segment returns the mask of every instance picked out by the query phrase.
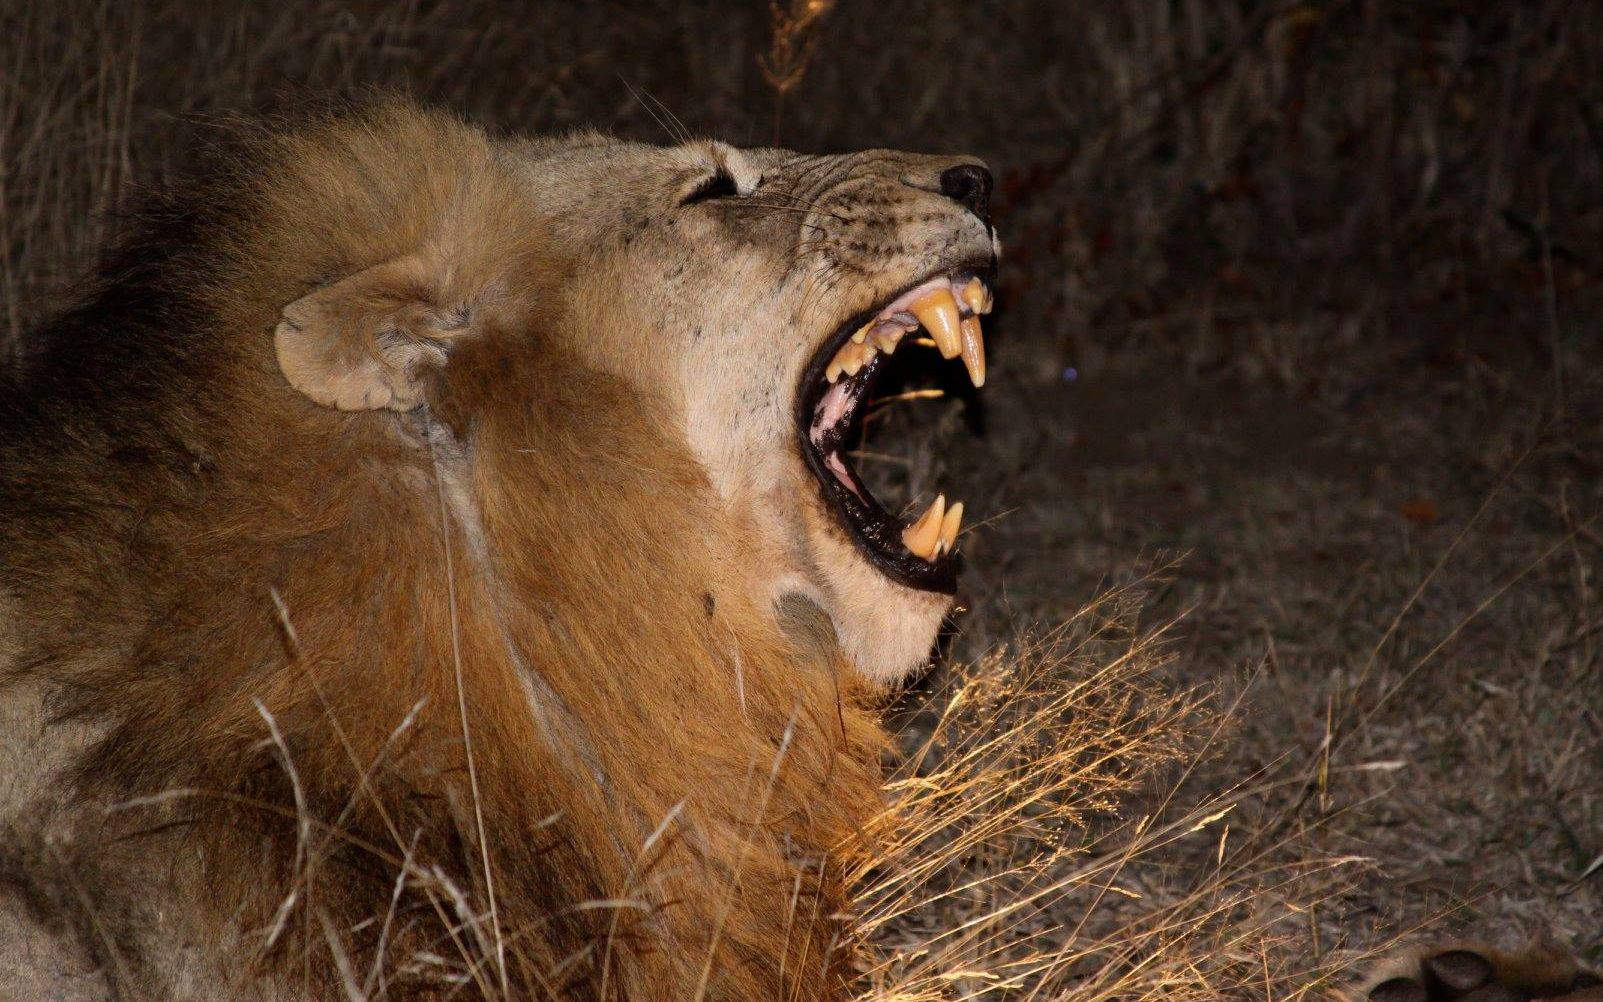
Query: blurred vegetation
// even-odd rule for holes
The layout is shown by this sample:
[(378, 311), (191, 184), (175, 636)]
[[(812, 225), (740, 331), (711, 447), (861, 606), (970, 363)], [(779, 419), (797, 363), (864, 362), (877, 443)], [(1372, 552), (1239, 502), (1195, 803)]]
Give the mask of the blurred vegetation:
[[(168, 0), (12, 0), (0, 6), (0, 295), (13, 336), (97, 247), (138, 188), (181, 170), (208, 132), (237, 113), (278, 112), (324, 96), (395, 88), (509, 130), (557, 130), (589, 125), (663, 142), (684, 130), (746, 144), (773, 141), (812, 150), (880, 146), (980, 152), (1002, 173), (998, 202), (1019, 309), (1054, 329), (1096, 330), (1098, 352), (1147, 337), (1181, 296), (1203, 297), (1212, 311), (1201, 347), (1188, 324), (1188, 351), (1238, 354), (1241, 306), (1316, 321), (1299, 335), (1315, 341), (1360, 335), (1432, 336), (1391, 322), (1399, 296), (1467, 299), (1490, 279), (1527, 298), (1551, 281), (1562, 288), (1595, 286), (1603, 225), (1603, 7), (1585, 2), (1264, 3), (1247, 0), (1152, 0), (1115, 4), (1065, 4), (1049, 0), (961, 3), (722, 3), (288, 2), (269, 4)], [(1316, 343), (1253, 348), (1285, 376)], [(1551, 340), (1545, 323), (1524, 336)]]

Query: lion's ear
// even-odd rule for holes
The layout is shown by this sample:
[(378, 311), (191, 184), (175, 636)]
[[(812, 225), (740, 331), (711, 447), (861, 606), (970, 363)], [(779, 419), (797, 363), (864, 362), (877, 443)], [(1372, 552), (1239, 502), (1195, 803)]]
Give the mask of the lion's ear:
[(429, 274), (422, 258), (414, 255), (376, 265), (302, 297), (285, 307), (275, 331), (276, 357), (281, 370), (291, 386), (321, 405), (346, 411), (384, 409), (408, 411), (423, 403), (423, 375), (425, 368), (444, 366), (450, 341), (467, 331), (466, 319), (434, 302)]

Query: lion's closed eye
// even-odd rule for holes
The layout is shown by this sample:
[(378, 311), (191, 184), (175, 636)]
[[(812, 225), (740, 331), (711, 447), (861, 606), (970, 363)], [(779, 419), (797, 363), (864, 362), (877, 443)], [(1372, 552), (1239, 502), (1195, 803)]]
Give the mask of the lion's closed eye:
[(741, 193), (733, 175), (723, 167), (719, 167), (681, 199), (680, 205), (685, 206), (714, 199), (736, 197)]

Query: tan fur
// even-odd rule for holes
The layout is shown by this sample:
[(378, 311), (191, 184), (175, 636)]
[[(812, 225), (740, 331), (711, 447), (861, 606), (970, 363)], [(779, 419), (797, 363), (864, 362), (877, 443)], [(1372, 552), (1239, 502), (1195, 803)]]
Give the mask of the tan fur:
[[(1389, 958), (1372, 968), (1346, 997), (1356, 1002), (1365, 1002), (1373, 997), (1381, 1002), (1402, 1002), (1405, 998), (1421, 1002), (1511, 1002), (1546, 998), (1559, 1002), (1603, 1002), (1603, 982), (1559, 943), (1543, 938), (1511, 951), (1472, 941), (1450, 942), (1409, 950)], [(1467, 976), (1467, 983), (1454, 983), (1455, 971), (1458, 978)]]
[[(119, 998), (344, 998), (351, 987), (376, 997), (822, 999), (844, 992), (853, 955), (842, 875), (878, 802), (879, 735), (869, 680), (895, 679), (922, 660), (947, 601), (876, 579), (826, 513), (796, 453), (789, 409), (800, 368), (833, 327), (989, 233), (932, 189), (943, 160), (888, 153), (829, 159), (701, 144), (666, 151), (595, 138), (497, 141), (447, 118), (394, 105), (257, 142), (160, 252), (136, 245), (131, 269), (58, 326), (13, 376), (18, 404), (0, 487), (0, 568), (5, 572), (6, 707), (44, 692), (54, 713), (0, 816), (11, 846), (0, 859), (0, 904), (27, 899), (41, 938), (73, 930)], [(679, 196), (716, 162), (733, 171), (753, 204), (679, 209)], [(857, 223), (817, 262), (802, 239), (855, 207)], [(811, 221), (755, 204), (767, 185), (771, 204), (820, 204)]]

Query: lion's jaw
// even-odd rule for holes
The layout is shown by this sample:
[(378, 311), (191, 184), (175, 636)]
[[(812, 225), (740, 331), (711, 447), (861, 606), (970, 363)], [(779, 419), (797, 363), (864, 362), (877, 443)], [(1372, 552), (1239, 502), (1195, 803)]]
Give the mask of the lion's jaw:
[[(727, 510), (750, 527), (760, 559), (744, 563), (753, 589), (767, 594), (776, 609), (789, 596), (801, 595), (827, 613), (843, 651), (866, 677), (884, 683), (897, 682), (926, 662), (955, 585), (950, 538), (928, 558), (903, 546), (903, 525), (876, 504), (853, 474), (841, 472), (846, 420), (832, 433), (830, 457), (816, 447), (815, 413), (830, 390), (853, 386), (855, 412), (876, 365), (866, 365), (861, 376), (825, 371), (856, 330), (893, 315), (906, 320), (909, 297), (949, 280), (954, 294), (995, 269), (995, 233), (977, 211), (942, 192), (942, 173), (961, 161), (888, 152), (826, 158), (704, 144), (664, 150), (618, 143), (618, 159), (675, 179), (660, 203), (623, 206), (624, 222), (591, 212), (582, 238), (593, 254), (579, 263), (569, 292), (585, 325), (568, 328), (574, 349), (590, 362), (652, 392), (666, 391), (685, 438)], [(721, 175), (732, 183), (729, 196), (680, 204), (685, 194)], [(540, 156), (533, 169), (550, 179), (551, 161)], [(569, 175), (562, 184), (584, 190), (586, 178)], [(977, 326), (978, 317), (963, 303), (961, 317)]]

